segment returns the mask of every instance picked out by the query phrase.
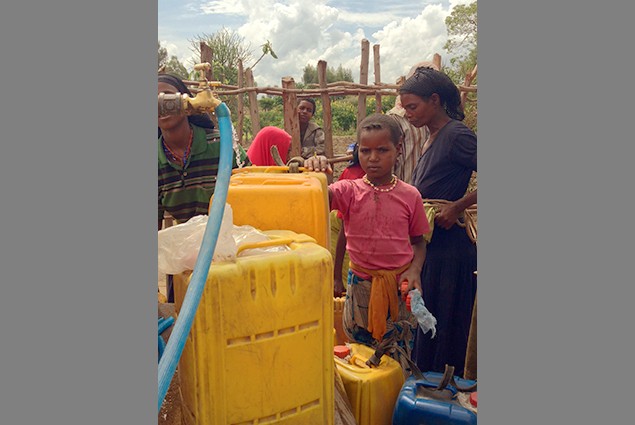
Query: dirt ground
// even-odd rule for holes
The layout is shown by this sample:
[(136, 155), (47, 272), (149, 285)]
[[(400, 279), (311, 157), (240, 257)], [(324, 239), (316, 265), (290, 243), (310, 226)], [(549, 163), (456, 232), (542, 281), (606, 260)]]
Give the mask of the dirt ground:
[[(333, 136), (333, 149), (334, 155), (341, 155), (346, 154), (346, 150), (348, 145), (356, 141), (356, 136)], [(334, 164), (334, 178), (338, 178), (342, 171), (346, 166), (348, 162), (342, 162)]]
[[(182, 421), (181, 408), (181, 403), (179, 389), (179, 384), (178, 368), (177, 368), (167, 392), (158, 416), (158, 425), (181, 425)], [(158, 316), (165, 318), (172, 317), (176, 318), (174, 304), (170, 303), (158, 303)], [(170, 336), (173, 327), (170, 327), (161, 335), (166, 343)]]

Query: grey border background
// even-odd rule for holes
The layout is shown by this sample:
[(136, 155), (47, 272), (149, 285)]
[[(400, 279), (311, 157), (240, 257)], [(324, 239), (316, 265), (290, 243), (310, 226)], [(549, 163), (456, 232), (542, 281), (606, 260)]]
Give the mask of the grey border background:
[(633, 423), (632, 409), (633, 352), (634, 296), (632, 207), (634, 171), (632, 87), (633, 3), (614, 1), (593, 3), (565, 2), (512, 2), (501, 0), (479, 0), (479, 312), (479, 423), (486, 425), (519, 425)]
[(0, 424), (15, 425), (153, 424), (157, 421), (156, 228), (156, 129), (156, 82), (157, 0), (97, 2), (69, 1), (4, 3), (0, 15), (0, 39), (3, 65), (0, 110), (0, 191), (2, 198), (0, 233), (0, 277), (2, 292), (0, 299)]
[[(10, 424), (103, 424), (152, 423), (156, 420), (155, 223), (155, 156), (148, 155), (155, 135), (156, 1), (134, 2), (34, 2), (4, 5), (0, 19), (3, 68), (0, 109), (0, 192), (2, 199), (0, 230), (0, 337), (0, 422)], [(479, 0), (479, 183), (480, 189), (479, 216), (479, 420), (481, 424), (569, 424), (630, 423), (633, 325), (633, 227), (630, 220), (633, 202), (632, 69), (633, 7), (614, 0), (596, 4)]]

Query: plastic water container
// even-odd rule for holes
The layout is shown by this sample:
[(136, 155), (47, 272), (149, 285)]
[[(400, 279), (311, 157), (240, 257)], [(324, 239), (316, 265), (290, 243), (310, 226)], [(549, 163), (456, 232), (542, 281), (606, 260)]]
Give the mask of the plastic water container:
[[(412, 375), (406, 380), (398, 396), (393, 415), (393, 425), (477, 425), (477, 415), (464, 407), (457, 401), (435, 399), (425, 396), (419, 389), (420, 387), (433, 388), (441, 381), (443, 374), (434, 372), (426, 372), (423, 379), (417, 379)], [(458, 386), (465, 387), (475, 384), (475, 381), (461, 379), (455, 376), (454, 378)], [(447, 388), (452, 389), (456, 395), (456, 388), (448, 386)]]
[(228, 188), (227, 201), (232, 207), (234, 225), (250, 225), (260, 230), (276, 230), (283, 229), (305, 234), (314, 238), (320, 246), (330, 249), (329, 204), (327, 186), (327, 179), (324, 173), (311, 172), (293, 173), (284, 172), (288, 167), (247, 167), (233, 171)]
[[(329, 251), (317, 244), (313, 238), (288, 231), (266, 231), (265, 233), (290, 247), (289, 251), (267, 253), (240, 257), (234, 262), (214, 264), (210, 268), (201, 299), (179, 363), (180, 386), (182, 397), (183, 425), (280, 424), (288, 425), (333, 424), (334, 416), (332, 261)], [(180, 310), (189, 282), (189, 275), (182, 274), (175, 277), (175, 307)]]
[(358, 425), (390, 425), (394, 406), (404, 381), (402, 369), (399, 363), (387, 355), (381, 356), (379, 367), (369, 368), (365, 363), (374, 353), (373, 349), (362, 344), (353, 343), (349, 344), (351, 351), (351, 360), (347, 362), (336, 360), (336, 366), (341, 377), (355, 417)]

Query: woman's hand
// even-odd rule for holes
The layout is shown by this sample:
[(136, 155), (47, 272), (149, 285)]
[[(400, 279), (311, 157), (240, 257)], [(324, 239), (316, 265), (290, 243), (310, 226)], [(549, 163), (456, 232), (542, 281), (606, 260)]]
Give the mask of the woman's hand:
[(326, 156), (320, 155), (316, 155), (304, 160), (304, 167), (310, 171), (319, 171), (327, 173), (331, 175), (333, 171), (330, 165)]
[(437, 212), (435, 216), (435, 224), (436, 224), (447, 230), (458, 221), (457, 220), (464, 211), (470, 206), (476, 204), (477, 200), (477, 190), (468, 193), (463, 197), (456, 201), (450, 203), (446, 205), (442, 205)]
[(460, 215), (462, 211), (458, 208), (457, 208), (455, 203), (450, 203), (452, 204), (443, 205), (439, 207), (438, 211), (435, 216), (435, 224), (447, 230), (455, 224)]

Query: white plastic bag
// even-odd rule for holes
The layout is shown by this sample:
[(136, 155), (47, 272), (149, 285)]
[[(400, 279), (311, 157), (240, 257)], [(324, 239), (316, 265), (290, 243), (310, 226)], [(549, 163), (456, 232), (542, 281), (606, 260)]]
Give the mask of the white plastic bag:
[(411, 311), (417, 319), (420, 327), (425, 335), (430, 329), (432, 332), (431, 338), (434, 338), (436, 333), (436, 326), (437, 320), (429, 311), (425, 306), (425, 305), (420, 292), (418, 289), (414, 289), (409, 292), (411, 307)]
[[(166, 274), (177, 274), (187, 270), (193, 270), (196, 262), (208, 220), (208, 215), (199, 215), (192, 218), (186, 222), (169, 227), (158, 232), (158, 265), (159, 273)], [(226, 203), (212, 262), (225, 261), (231, 261), (236, 258), (237, 246), (232, 234), (233, 228), (233, 216), (231, 206)]]
[[(240, 247), (245, 244), (253, 244), (270, 240), (271, 238), (259, 230), (249, 225), (238, 226), (234, 225), (233, 236), (237, 246)], [(291, 249), (286, 245), (275, 245), (271, 246), (244, 249), (237, 255), (240, 257), (277, 252), (289, 251)]]

